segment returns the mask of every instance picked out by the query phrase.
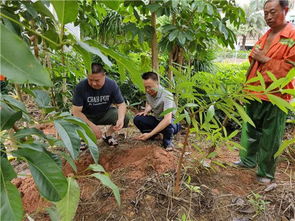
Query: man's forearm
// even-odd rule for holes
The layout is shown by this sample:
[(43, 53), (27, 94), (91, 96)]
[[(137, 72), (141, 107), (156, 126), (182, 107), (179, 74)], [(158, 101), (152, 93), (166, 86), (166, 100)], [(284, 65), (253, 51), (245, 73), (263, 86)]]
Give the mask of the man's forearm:
[(145, 111), (143, 111), (147, 114), (148, 113), (152, 110), (152, 107), (147, 103), (146, 102)]
[(165, 129), (171, 122), (171, 118), (170, 117), (166, 117), (168, 118), (165, 118), (161, 121), (160, 122), (150, 133), (151, 136), (153, 136)]
[(118, 120), (124, 120), (126, 112), (126, 104), (124, 103), (120, 104), (118, 106)]
[(74, 116), (79, 118), (89, 125), (91, 127), (96, 125), (90, 121), (86, 116), (86, 115), (81, 112), (73, 112), (73, 114)]

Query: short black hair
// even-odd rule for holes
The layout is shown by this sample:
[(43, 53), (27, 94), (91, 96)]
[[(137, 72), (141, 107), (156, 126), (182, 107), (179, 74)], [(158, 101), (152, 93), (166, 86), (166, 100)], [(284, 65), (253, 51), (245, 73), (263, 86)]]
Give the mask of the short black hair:
[(289, 1), (287, 0), (266, 0), (264, 4), (265, 7), (266, 3), (274, 1), (278, 1), (282, 9), (288, 8), (289, 6)]
[(99, 73), (105, 73), (105, 71), (102, 65), (98, 63), (93, 63), (92, 62), (91, 67), (92, 74)]
[(146, 72), (141, 75), (143, 76), (141, 76), (143, 80), (146, 80), (151, 79), (155, 81), (158, 81), (158, 74), (154, 72), (150, 71), (151, 72)]

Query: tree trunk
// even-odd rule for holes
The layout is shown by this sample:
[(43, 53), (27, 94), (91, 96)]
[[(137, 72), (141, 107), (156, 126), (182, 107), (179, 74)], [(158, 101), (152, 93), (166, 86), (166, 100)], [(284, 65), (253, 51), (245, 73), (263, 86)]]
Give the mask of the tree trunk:
[(157, 72), (159, 70), (158, 57), (158, 44), (157, 39), (156, 22), (156, 14), (154, 11), (151, 16), (151, 23), (153, 30), (152, 39), (152, 43), (151, 47), (152, 51), (152, 67), (153, 71)]
[[(66, 97), (67, 89), (67, 78), (66, 73), (63, 73), (63, 77), (62, 92), (63, 96), (62, 97), (64, 106), (65, 105), (68, 103), (68, 98)], [(61, 49), (62, 55), (61, 60), (63, 67), (65, 67), (65, 63), (64, 50), (64, 45), (62, 45)], [(64, 25), (62, 25), (61, 30), (60, 36), (60, 40), (61, 44), (63, 42), (64, 30)]]
[[(176, 47), (173, 43), (173, 45), (170, 52), (169, 53), (168, 68), (168, 78), (171, 82), (173, 79), (173, 72), (170, 67), (172, 67), (173, 63), (174, 54), (175, 52), (175, 47)], [(172, 23), (174, 26), (176, 22), (176, 18), (174, 13), (172, 16)]]
[(183, 66), (184, 56), (184, 49), (178, 46), (179, 48), (177, 58), (177, 62), (180, 66), (178, 67), (181, 68), (182, 64)]
[(169, 80), (172, 81), (173, 79), (173, 70), (172, 72), (171, 68), (173, 64), (173, 48), (169, 53), (168, 68), (168, 75), (167, 75)]
[(241, 50), (246, 50), (246, 35), (242, 35), (242, 41)]

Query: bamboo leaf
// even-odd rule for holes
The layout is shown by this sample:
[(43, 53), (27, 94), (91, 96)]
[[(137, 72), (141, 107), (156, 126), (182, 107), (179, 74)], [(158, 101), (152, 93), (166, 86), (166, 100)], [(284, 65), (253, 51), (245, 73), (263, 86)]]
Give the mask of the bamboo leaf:
[(295, 138), (294, 138), (290, 140), (285, 140), (280, 146), (278, 150), (275, 154), (274, 157), (276, 158), (282, 154), (288, 146), (289, 146), (294, 143), (295, 143)]
[(277, 96), (271, 94), (267, 94), (268, 99), (275, 105), (280, 108), (280, 109), (286, 113), (288, 113), (288, 109), (289, 109), (294, 112), (294, 107), (292, 107), (292, 105), (283, 99)]
[(253, 121), (252, 120), (245, 111), (243, 107), (235, 102), (234, 103), (234, 104), (237, 109), (239, 114), (244, 121), (249, 123), (250, 124), (254, 127), (255, 127), (255, 125)]

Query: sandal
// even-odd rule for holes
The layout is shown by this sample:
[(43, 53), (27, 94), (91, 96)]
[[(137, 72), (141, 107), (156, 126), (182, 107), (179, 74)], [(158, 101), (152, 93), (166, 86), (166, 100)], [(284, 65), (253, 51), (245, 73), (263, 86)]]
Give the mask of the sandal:
[(80, 146), (80, 150), (83, 151), (87, 149), (88, 147), (88, 146), (82, 139)]
[(118, 143), (112, 136), (108, 136), (104, 135), (103, 138), (104, 142), (110, 146), (117, 146), (118, 144)]

